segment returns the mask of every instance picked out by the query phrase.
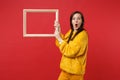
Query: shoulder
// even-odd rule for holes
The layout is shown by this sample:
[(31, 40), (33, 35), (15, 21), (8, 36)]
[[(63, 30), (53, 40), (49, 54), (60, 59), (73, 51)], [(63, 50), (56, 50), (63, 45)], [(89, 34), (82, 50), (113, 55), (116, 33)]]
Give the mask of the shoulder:
[(88, 32), (85, 30), (84, 30), (80, 32), (79, 35), (80, 36), (88, 36)]
[(85, 39), (89, 38), (88, 37), (88, 32), (85, 30), (81, 31), (78, 35), (78, 38)]

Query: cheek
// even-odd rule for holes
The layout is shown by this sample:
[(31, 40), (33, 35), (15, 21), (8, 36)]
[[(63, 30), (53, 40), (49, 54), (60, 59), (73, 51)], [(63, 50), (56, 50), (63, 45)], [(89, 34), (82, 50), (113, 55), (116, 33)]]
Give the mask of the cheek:
[(72, 25), (74, 22), (74, 20), (72, 20)]
[(79, 24), (82, 24), (82, 20), (81, 21), (80, 19)]
[(74, 23), (74, 21), (72, 21), (72, 26)]
[(82, 23), (82, 19), (80, 19), (79, 22)]

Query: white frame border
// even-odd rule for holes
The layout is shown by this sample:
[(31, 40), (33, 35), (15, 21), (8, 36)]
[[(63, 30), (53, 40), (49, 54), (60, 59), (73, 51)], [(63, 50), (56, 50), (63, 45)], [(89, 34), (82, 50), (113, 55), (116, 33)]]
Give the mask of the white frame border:
[(27, 20), (27, 13), (30, 12), (34, 13), (39, 12), (55, 12), (56, 16), (55, 14), (56, 20), (57, 22), (59, 19), (58, 20), (59, 14), (58, 15), (59, 11), (58, 9), (23, 9), (23, 37), (55, 37), (55, 35), (53, 34), (27, 34), (27, 22), (26, 24)]

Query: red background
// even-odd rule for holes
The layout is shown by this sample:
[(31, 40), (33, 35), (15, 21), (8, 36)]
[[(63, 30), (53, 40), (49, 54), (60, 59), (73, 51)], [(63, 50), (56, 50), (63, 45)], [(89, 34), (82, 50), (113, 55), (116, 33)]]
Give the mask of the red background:
[[(120, 30), (120, 0), (1, 0), (0, 3), (0, 57), (0, 80), (57, 80), (60, 71), (59, 68), (59, 63), (61, 55), (58, 49), (55, 45), (54, 42), (55, 38), (24, 38), (22, 33), (23, 27), (23, 9), (50, 9), (54, 8), (55, 9), (59, 9), (60, 13), (60, 15), (59, 15), (62, 31), (64, 34), (69, 28), (69, 17), (72, 12), (76, 10), (83, 12), (85, 19), (85, 27), (87, 30), (89, 34), (89, 45), (88, 56), (85, 80), (119, 80), (120, 78), (120, 48), (119, 50), (120, 42), (120, 36), (119, 38)], [(44, 21), (46, 19), (46, 23), (49, 24), (46, 28), (51, 28), (54, 26), (51, 26), (51, 21), (49, 21), (45, 17)], [(43, 27), (38, 27), (37, 26), (38, 30), (44, 29)], [(36, 23), (35, 25), (42, 21), (42, 20), (38, 19), (41, 20), (37, 23), (34, 21)]]

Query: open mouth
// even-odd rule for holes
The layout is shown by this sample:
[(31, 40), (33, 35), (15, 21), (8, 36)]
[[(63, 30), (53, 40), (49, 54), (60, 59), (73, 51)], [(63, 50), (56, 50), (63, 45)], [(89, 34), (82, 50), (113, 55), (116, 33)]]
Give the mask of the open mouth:
[(78, 24), (75, 24), (75, 27), (78, 27)]

